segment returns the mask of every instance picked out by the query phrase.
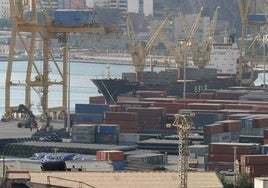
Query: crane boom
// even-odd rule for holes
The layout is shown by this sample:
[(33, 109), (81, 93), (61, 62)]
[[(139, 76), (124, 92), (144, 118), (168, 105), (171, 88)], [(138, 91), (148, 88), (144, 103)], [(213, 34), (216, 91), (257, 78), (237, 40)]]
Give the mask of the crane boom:
[(191, 49), (193, 54), (193, 60), (194, 64), (200, 68), (204, 68), (210, 60), (210, 54), (211, 48), (213, 44), (215, 31), (216, 29), (216, 25), (220, 7), (218, 5), (216, 8), (210, 24), (208, 36), (203, 43), (204, 44), (199, 45), (198, 41), (193, 44)]
[(130, 52), (132, 60), (132, 63), (135, 69), (136, 75), (136, 80), (139, 81), (140, 81), (140, 73), (144, 71), (144, 67), (146, 62), (146, 58), (149, 53), (149, 52), (153, 46), (154, 43), (157, 39), (161, 31), (167, 23), (169, 19), (172, 14), (170, 13), (163, 21), (160, 25), (154, 32), (153, 34), (144, 48), (138, 40), (136, 33), (135, 34), (134, 28), (132, 24), (131, 19), (129, 14), (127, 14), (127, 31), (128, 31), (127, 35), (129, 44)]

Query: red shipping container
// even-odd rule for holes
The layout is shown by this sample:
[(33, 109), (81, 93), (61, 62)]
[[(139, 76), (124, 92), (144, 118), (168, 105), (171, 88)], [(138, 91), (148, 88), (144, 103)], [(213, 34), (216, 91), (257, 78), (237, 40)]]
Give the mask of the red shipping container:
[(124, 110), (125, 109), (129, 107), (141, 107), (145, 108), (150, 106), (153, 102), (139, 101), (122, 101), (120, 102), (121, 101), (117, 102), (117, 104), (122, 106)]
[[(233, 162), (234, 160), (234, 155), (232, 154), (210, 154), (209, 157), (209, 161), (213, 161), (224, 162)], [(240, 159), (240, 155), (236, 155), (236, 159), (238, 160)]]
[(166, 98), (162, 97), (164, 98), (144, 98), (139, 100), (143, 101), (147, 101), (148, 103), (148, 101), (156, 103), (175, 103), (177, 99), (175, 98)]
[(142, 98), (155, 97), (165, 97), (167, 96), (167, 92), (166, 91), (162, 91), (148, 90), (140, 90), (136, 92), (136, 95), (142, 97)]
[(250, 155), (257, 154), (259, 149), (259, 144), (253, 143), (231, 143), (219, 142), (209, 143), (209, 153), (212, 154), (234, 154), (235, 147), (236, 149), (236, 154), (239, 155)]
[(215, 97), (215, 93), (200, 93), (199, 96), (200, 99), (214, 99)]
[(199, 99), (199, 93), (185, 93), (185, 97), (188, 99)]
[(236, 114), (232, 114), (228, 115), (228, 119), (231, 120), (237, 120), (241, 118), (249, 116), (251, 114), (245, 113), (234, 113)]
[(120, 131), (121, 133), (121, 129), (128, 128), (126, 129), (138, 128), (137, 123), (137, 121), (125, 121), (121, 120), (123, 121), (119, 120), (104, 120), (104, 124), (112, 124), (119, 125), (120, 127)]
[(241, 165), (248, 166), (264, 165), (266, 165), (267, 167), (268, 163), (268, 155), (242, 155), (241, 158)]
[(123, 151), (113, 150), (108, 150), (102, 151), (100, 150), (96, 152), (96, 159), (99, 160), (108, 160), (117, 161), (124, 160), (124, 155)]
[(191, 109), (206, 110), (217, 110), (224, 109), (224, 105), (223, 104), (209, 103), (189, 103), (187, 106), (188, 109), (193, 110)]
[(105, 112), (104, 115), (104, 120), (113, 120), (128, 121), (136, 121), (137, 119), (137, 114), (134, 112)]
[(216, 124), (211, 124), (203, 126), (203, 132), (204, 136), (208, 136), (216, 133), (220, 133), (223, 132), (223, 126), (222, 124), (218, 124), (214, 123)]
[(232, 169), (233, 171), (234, 166), (232, 162), (208, 162), (206, 165), (205, 170), (208, 171), (215, 171), (217, 172), (222, 171), (226, 171), (230, 169)]
[(225, 108), (228, 109), (235, 109), (250, 110), (254, 110), (257, 106), (258, 105), (248, 104), (225, 104)]
[(239, 120), (225, 120), (223, 121), (218, 121), (217, 123), (223, 124), (223, 131), (226, 132), (230, 132), (237, 131), (242, 129), (242, 122)]
[(185, 109), (186, 107), (186, 105), (182, 103), (165, 103), (155, 102), (157, 103), (153, 103), (149, 106), (152, 107), (165, 107), (168, 114), (169, 113), (177, 113), (180, 111), (178, 110)]
[(268, 127), (268, 117), (260, 117), (256, 118), (253, 118), (252, 123), (252, 127), (255, 128), (263, 128)]
[(105, 97), (103, 96), (93, 96), (89, 97), (89, 103), (94, 104), (105, 104), (106, 102)]
[(268, 139), (266, 139), (268, 138), (264, 139), (264, 144), (263, 142), (264, 145), (268, 144)]
[(268, 139), (268, 129), (265, 129), (264, 132), (264, 139)]

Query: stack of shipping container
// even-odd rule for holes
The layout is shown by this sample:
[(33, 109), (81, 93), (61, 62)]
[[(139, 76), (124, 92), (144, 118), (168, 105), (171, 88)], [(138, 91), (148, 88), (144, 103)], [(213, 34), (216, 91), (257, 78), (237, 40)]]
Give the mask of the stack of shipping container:
[(240, 161), (241, 167), (241, 171), (246, 173), (249, 174), (250, 179), (253, 180), (255, 176), (256, 177), (260, 177), (267, 176), (268, 172), (268, 155), (242, 155), (241, 158), (241, 163)]
[(254, 155), (259, 154), (260, 145), (259, 144), (251, 143), (232, 143), (217, 142), (213, 143), (209, 143), (209, 151), (208, 155), (207, 162), (205, 165), (207, 171), (217, 171), (233, 169), (234, 167), (234, 160), (240, 160), (241, 155)]
[(214, 123), (209, 125), (205, 125), (203, 128), (204, 142), (204, 144), (208, 144), (212, 142), (238, 142), (239, 140), (239, 136), (242, 129), (242, 124), (240, 120), (225, 120), (221, 121), (218, 121)]

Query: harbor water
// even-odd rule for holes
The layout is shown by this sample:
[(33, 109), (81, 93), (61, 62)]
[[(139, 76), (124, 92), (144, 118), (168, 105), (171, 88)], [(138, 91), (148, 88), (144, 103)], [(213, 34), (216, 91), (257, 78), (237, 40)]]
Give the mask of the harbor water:
[[(108, 74), (110, 78), (120, 78), (123, 71), (124, 72), (134, 72), (133, 66), (127, 65), (121, 65), (101, 63), (96, 63), (74, 62), (70, 61), (70, 109), (74, 111), (75, 104), (82, 103), (89, 103), (89, 96), (96, 96), (100, 95), (97, 90), (96, 86), (89, 79), (96, 78), (108, 78)], [(25, 103), (25, 82), (27, 65), (28, 61), (14, 61), (11, 76), (11, 81), (15, 83), (20, 83), (20, 86), (11, 86), (10, 102), (11, 106), (17, 106)], [(0, 115), (3, 115), (5, 111), (5, 90), (6, 76), (8, 61), (0, 61)], [(62, 106), (62, 86), (50, 86), (49, 91), (48, 104), (49, 108), (54, 107)], [(36, 114), (41, 114), (40, 99), (38, 93), (34, 90), (32, 90), (32, 97), (31, 101), (32, 105), (31, 110)], [(57, 81), (61, 81), (60, 76), (54, 65), (54, 63), (50, 63), (51, 72), (49, 74), (49, 79)], [(260, 73), (258, 78), (255, 82), (256, 85), (260, 85), (263, 84), (263, 73)], [(36, 64), (40, 71), (43, 67), (42, 62), (36, 62)], [(33, 71), (32, 76), (32, 80), (34, 80), (34, 77), (38, 75)], [(156, 68), (156, 71), (163, 70), (163, 68)], [(145, 67), (145, 71), (149, 71), (149, 67)], [(58, 62), (59, 64), (63, 62)], [(265, 76), (268, 78), (268, 75)]]
[[(117, 78), (121, 77), (121, 72), (132, 72), (133, 70), (132, 66), (126, 65), (112, 65), (92, 63), (74, 62), (70, 62), (70, 109), (73, 110), (76, 103), (89, 103), (89, 96), (96, 96), (100, 95), (97, 90), (96, 86), (89, 79), (96, 78), (106, 78), (110, 71), (110, 78)], [(27, 65), (28, 61), (14, 61), (11, 76), (11, 81), (15, 83), (20, 83), (20, 86), (12, 86), (11, 89), (10, 102), (11, 106), (17, 106), (25, 103), (25, 84)], [(5, 111), (5, 89), (7, 66), (8, 65), (7, 61), (0, 61), (0, 115), (3, 115)], [(62, 106), (62, 86), (51, 86), (49, 88), (48, 107), (55, 107)], [(31, 102), (32, 104), (31, 110), (36, 114), (40, 114), (41, 110), (40, 105), (40, 98), (37, 92), (32, 89), (31, 97), (32, 96)], [(51, 72), (49, 74), (49, 79), (58, 81), (62, 80), (58, 72), (54, 66), (53, 68), (54, 63), (50, 63)], [(35, 62), (40, 71), (42, 69), (42, 62)], [(32, 81), (34, 78), (37, 74), (33, 71), (32, 76)], [(63, 62), (58, 62), (59, 65)]]

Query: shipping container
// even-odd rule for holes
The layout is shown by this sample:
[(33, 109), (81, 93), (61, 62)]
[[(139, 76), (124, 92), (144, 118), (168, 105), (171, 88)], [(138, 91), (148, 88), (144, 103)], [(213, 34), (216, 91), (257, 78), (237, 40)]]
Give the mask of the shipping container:
[[(263, 144), (264, 140), (263, 136), (257, 136), (250, 134), (252, 135), (239, 135), (239, 142), (242, 143), (254, 143)], [(252, 134), (252, 131), (251, 132)]]
[(241, 158), (240, 164), (246, 166), (255, 166), (260, 165), (267, 166), (268, 164), (268, 155), (264, 154), (266, 155), (242, 155)]
[(95, 137), (95, 143), (98, 144), (104, 144), (117, 145), (119, 142), (119, 134), (109, 134), (105, 133), (107, 134), (96, 134)]
[(266, 16), (263, 14), (249, 14), (248, 17), (248, 22), (252, 23), (265, 24), (267, 21)]
[(128, 121), (137, 121), (137, 113), (135, 112), (105, 112), (104, 115), (104, 120), (113, 120)]
[(96, 124), (76, 124), (72, 126), (72, 134), (95, 134), (95, 132)]
[(234, 154), (235, 149), (236, 150), (236, 154), (239, 155), (248, 155), (259, 154), (260, 144), (252, 143), (235, 143), (219, 142), (209, 143), (209, 153), (212, 154)]
[(116, 124), (99, 124), (97, 125), (96, 126), (96, 134), (119, 134), (120, 132), (120, 126)]
[(82, 113), (87, 114), (98, 114), (103, 113), (107, 111), (109, 111), (109, 105), (105, 104), (75, 104), (75, 113), (84, 114)]
[(106, 100), (105, 102), (105, 98), (102, 94), (101, 96), (93, 96), (89, 97), (89, 103), (92, 104), (105, 104)]
[(100, 150), (96, 152), (96, 159), (99, 160), (106, 160), (117, 161), (124, 160), (124, 153), (123, 151), (115, 150)]
[(97, 123), (102, 123), (103, 121), (103, 114), (74, 114), (73, 117), (73, 123), (76, 124), (82, 124)]
[(146, 164), (155, 165), (161, 165), (166, 164), (167, 156), (164, 154), (150, 153), (146, 153), (148, 154), (141, 154), (131, 155), (127, 156), (127, 160), (131, 161), (130, 162)]
[(267, 188), (268, 186), (268, 178), (266, 177), (258, 177), (254, 178), (254, 187), (257, 188)]
[(162, 107), (166, 108), (166, 112), (168, 113), (172, 113), (174, 114), (179, 112), (179, 110), (187, 108), (186, 107), (186, 105), (182, 103), (174, 103), (160, 102), (157, 102), (153, 103), (149, 106), (154, 107)]
[(90, 26), (95, 24), (98, 23), (99, 19), (97, 12), (93, 10), (60, 10), (58, 9), (54, 11), (54, 15), (53, 24), (57, 26)]
[(203, 126), (212, 124), (216, 121), (220, 121), (223, 120), (223, 116), (222, 114), (214, 113), (197, 112), (196, 112), (192, 118), (191, 116), (191, 118), (193, 122), (194, 127), (197, 129), (203, 129)]
[(223, 104), (209, 103), (189, 103), (187, 106), (188, 109), (191, 110), (219, 110), (224, 109), (224, 105)]
[(218, 133), (222, 133), (223, 131), (223, 125), (219, 123), (214, 123), (212, 124), (211, 124), (203, 126), (203, 135), (206, 136), (207, 136)]
[(242, 122), (239, 120), (225, 120), (216, 122), (217, 123), (223, 124), (223, 131), (225, 132), (229, 132), (242, 130)]

